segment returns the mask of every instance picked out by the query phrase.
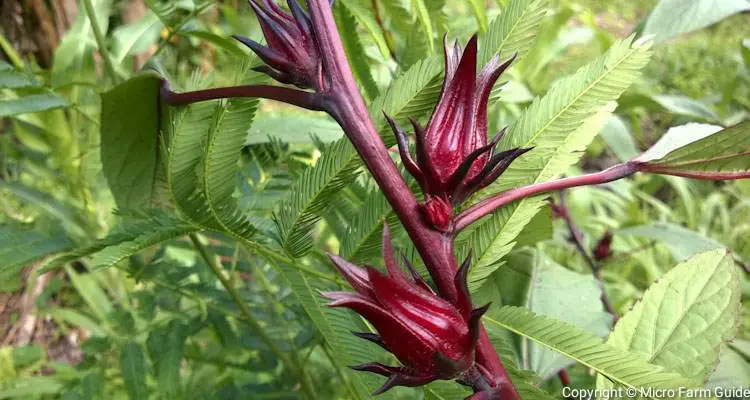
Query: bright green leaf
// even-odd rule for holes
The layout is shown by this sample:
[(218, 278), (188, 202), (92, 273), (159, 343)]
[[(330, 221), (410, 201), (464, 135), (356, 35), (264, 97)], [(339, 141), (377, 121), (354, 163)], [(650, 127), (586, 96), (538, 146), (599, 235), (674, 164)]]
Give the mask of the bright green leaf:
[(654, 35), (656, 40), (661, 42), (671, 38), (709, 26), (729, 16), (743, 11), (750, 10), (750, 0), (661, 0), (649, 16), (643, 32), (644, 35)]
[[(526, 307), (537, 314), (553, 317), (582, 329), (599, 337), (604, 337), (608, 334), (612, 318), (603, 308), (600, 300), (601, 294), (601, 287), (590, 274), (583, 275), (561, 266), (540, 251), (521, 251), (510, 262), (516, 265), (521, 263), (520, 257), (527, 258), (526, 262), (532, 269), (527, 296)], [(568, 366), (573, 361), (532, 342), (528, 347), (528, 365), (544, 379), (554, 376), (559, 370)]]
[(701, 385), (713, 369), (719, 357), (719, 345), (732, 337), (739, 323), (740, 295), (738, 270), (731, 255), (725, 250), (721, 249), (699, 254), (676, 266), (650, 287), (639, 302), (619, 320), (607, 343), (619, 349), (639, 354), (654, 364), (662, 366), (668, 370), (677, 372)]
[(44, 93), (46, 94), (35, 94), (13, 99), (0, 101), (0, 117), (7, 117), (21, 114), (45, 111), (69, 107), (70, 103), (66, 99), (54, 94)]
[(602, 340), (574, 326), (555, 319), (535, 314), (523, 308), (506, 306), (494, 313), (493, 318), (484, 318), (488, 323), (497, 325), (538, 343), (564, 355), (624, 386), (635, 388), (645, 387), (660, 388), (691, 387), (691, 382), (677, 374), (665, 370), (659, 366), (651, 364), (635, 354), (622, 351), (608, 344), (603, 343)]
[(671, 128), (658, 142), (642, 155), (634, 160), (639, 170), (648, 172), (688, 177), (699, 179), (711, 179), (715, 180), (730, 179), (750, 178), (750, 121), (746, 121), (722, 130), (719, 126), (700, 124), (689, 124)]

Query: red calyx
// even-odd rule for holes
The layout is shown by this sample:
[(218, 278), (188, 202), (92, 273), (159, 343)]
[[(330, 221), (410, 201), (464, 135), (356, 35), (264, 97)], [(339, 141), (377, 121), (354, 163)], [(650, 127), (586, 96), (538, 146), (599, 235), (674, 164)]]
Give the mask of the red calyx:
[(611, 257), (612, 253), (611, 247), (613, 236), (611, 232), (607, 231), (597, 243), (594, 248), (593, 253), (593, 258), (597, 261), (601, 261)]
[(266, 47), (246, 37), (235, 35), (234, 38), (247, 46), (263, 60), (267, 65), (255, 68), (259, 72), (265, 73), (281, 83), (292, 84), (301, 88), (314, 88), (319, 91), (325, 90), (325, 85), (322, 70), (322, 64), (317, 45), (314, 38), (312, 25), (309, 17), (296, 0), (286, 0), (292, 15), (288, 14), (271, 0), (249, 0), (250, 5), (257, 16), (267, 43)]
[(494, 149), (506, 130), (499, 132), (488, 144), (487, 135), (487, 109), (490, 93), (495, 82), (514, 60), (515, 56), (501, 63), (498, 57), (493, 58), (477, 76), (477, 37), (473, 36), (463, 52), (457, 43), (452, 46), (445, 42), (445, 76), (440, 99), (425, 129), (412, 119), (415, 133), (416, 151), (416, 161), (410, 156), (407, 135), (395, 122), (385, 115), (396, 136), (402, 161), (409, 172), (419, 183), (424, 193), (435, 198), (445, 199), (454, 206), (463, 202), (472, 194), (496, 180), (517, 157), (531, 149), (517, 148), (496, 153)]
[(389, 378), (375, 394), (381, 393), (394, 386), (419, 386), (438, 379), (454, 379), (474, 365), (474, 356), (481, 316), (490, 305), (472, 310), (466, 280), (470, 261), (466, 260), (456, 275), (455, 283), (459, 298), (455, 306), (436, 295), (432, 290), (416, 273), (410, 263), (405, 262), (412, 274), (412, 279), (406, 277), (397, 262), (387, 229), (384, 229), (383, 255), (387, 271), (387, 276), (370, 266), (361, 268), (337, 256), (330, 256), (333, 263), (357, 292), (327, 292), (322, 294), (333, 301), (328, 306), (349, 308), (360, 314), (372, 324), (378, 333), (354, 333), (359, 337), (374, 342), (395, 355), (404, 367), (394, 367), (373, 363), (351, 367), (356, 370), (372, 372)]

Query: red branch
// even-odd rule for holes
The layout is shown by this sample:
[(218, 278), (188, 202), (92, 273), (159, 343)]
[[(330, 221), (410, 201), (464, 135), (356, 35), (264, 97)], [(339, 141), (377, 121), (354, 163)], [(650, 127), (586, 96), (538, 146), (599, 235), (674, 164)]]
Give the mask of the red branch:
[(638, 171), (636, 165), (629, 163), (625, 163), (616, 165), (600, 172), (585, 175), (554, 180), (505, 191), (480, 202), (461, 213), (455, 220), (455, 231), (457, 232), (465, 228), (471, 224), (514, 201), (540, 194), (551, 192), (573, 187), (600, 184), (624, 178)]
[(180, 93), (175, 92), (170, 89), (168, 82), (164, 79), (160, 92), (161, 97), (165, 103), (172, 105), (185, 105), (205, 101), (227, 98), (264, 98), (278, 101), (294, 105), (303, 108), (316, 111), (325, 111), (327, 106), (326, 98), (320, 94), (282, 87), (267, 85), (252, 85), (229, 87), (214, 88), (202, 90)]

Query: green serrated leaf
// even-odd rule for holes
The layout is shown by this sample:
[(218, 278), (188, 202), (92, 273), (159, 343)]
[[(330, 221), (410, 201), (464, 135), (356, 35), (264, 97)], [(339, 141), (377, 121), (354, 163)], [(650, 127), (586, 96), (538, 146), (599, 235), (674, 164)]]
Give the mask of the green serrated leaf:
[[(583, 275), (572, 271), (558, 264), (540, 251), (520, 250), (510, 261), (517, 269), (520, 264), (527, 264), (532, 268), (525, 306), (530, 310), (538, 314), (556, 318), (562, 321), (580, 328), (599, 337), (606, 337), (613, 318), (604, 311), (600, 300), (601, 294), (601, 287), (590, 274)], [(544, 379), (549, 379), (562, 369), (571, 364), (570, 360), (556, 353), (534, 343), (530, 343), (524, 365), (528, 365)]]
[(417, 17), (417, 21), (418, 21), (425, 35), (425, 41), (428, 45), (429, 53), (427, 54), (432, 54), (434, 51), (434, 32), (432, 22), (427, 8), (425, 4), (424, 0), (411, 0), (411, 6)]
[(673, 175), (703, 179), (731, 179), (750, 178), (750, 121), (746, 121), (734, 126), (724, 129), (718, 126), (702, 124), (688, 124), (672, 128), (653, 146), (646, 152), (634, 160), (638, 165), (639, 170), (655, 173)]
[(167, 398), (174, 398), (179, 396), (181, 389), (181, 384), (180, 369), (183, 358), (183, 352), (187, 333), (183, 322), (176, 320), (172, 320), (165, 328), (153, 330), (149, 336), (147, 344), (151, 358), (154, 362), (155, 366), (155, 370), (159, 391), (164, 394)]
[(650, 287), (639, 302), (619, 320), (606, 343), (620, 349), (642, 355), (651, 363), (679, 373), (697, 384), (702, 384), (716, 365), (719, 355), (719, 345), (733, 337), (739, 322), (740, 308), (740, 290), (738, 270), (731, 255), (724, 248), (699, 254), (676, 266)]
[(166, 126), (162, 129), (168, 135), (167, 162), (167, 186), (178, 210), (195, 224), (221, 230), (220, 224), (213, 218), (213, 214), (209, 212), (205, 196), (198, 186), (202, 179), (200, 168), (204, 153), (205, 135), (209, 132), (219, 105), (214, 102), (203, 102), (184, 107), (166, 109), (170, 117), (164, 119)]
[(343, 238), (340, 250), (340, 255), (353, 262), (368, 261), (375, 259), (380, 255), (380, 250), (382, 243), (382, 231), (386, 221), (391, 225), (396, 223), (396, 216), (388, 202), (380, 190), (373, 190), (367, 198), (362, 206), (361, 211), (350, 221), (347, 233)]
[(147, 73), (129, 80), (102, 94), (101, 141), (101, 155), (103, 171), (118, 206), (122, 208), (134, 208), (149, 203), (152, 196), (156, 176), (157, 160), (159, 153), (157, 142), (159, 126), (159, 91), (161, 79), (156, 73)]
[(72, 251), (50, 259), (44, 263), (43, 269), (48, 270), (83, 257), (93, 256), (92, 264), (96, 267), (105, 267), (110, 266), (152, 245), (200, 230), (200, 228), (168, 212), (151, 212), (142, 214), (137, 218), (125, 218), (122, 223), (105, 237), (83, 246), (79, 247)]
[(502, 327), (562, 354), (599, 373), (620, 385), (631, 388), (668, 388), (691, 387), (691, 381), (677, 374), (665, 370), (661, 367), (649, 363), (637, 355), (622, 351), (608, 344), (603, 343), (602, 340), (576, 327), (552, 318), (541, 316), (520, 307), (505, 306), (494, 314), (495, 319), (483, 318), (488, 322)]
[(368, 1), (364, 0), (341, 0), (340, 3), (355, 17), (359, 24), (361, 24), (376, 43), (381, 53), (384, 57), (390, 57), (390, 52), (386, 40), (380, 27), (374, 15), (376, 15), (371, 8), (372, 4)]
[(538, 29), (546, 13), (547, 0), (512, 0), (503, 10), (502, 14), (493, 20), (488, 29), (487, 33), (479, 43), (478, 64), (482, 65), (486, 63), (499, 52), (501, 57), (506, 58), (518, 53), (518, 59), (523, 58), (533, 44)]
[(282, 244), (287, 253), (293, 257), (300, 257), (306, 254), (312, 246), (311, 233), (312, 226), (321, 218), (323, 213), (330, 204), (330, 198), (354, 179), (358, 173), (360, 165), (350, 152), (355, 152), (349, 141), (337, 141), (325, 150), (316, 167), (307, 169), (297, 181), (296, 188), (282, 204), (278, 214)]
[[(343, 370), (348, 366), (362, 363), (371, 362), (379, 357), (380, 348), (354, 336), (350, 332), (365, 332), (369, 330), (359, 317), (347, 310), (327, 307), (324, 298), (318, 294), (322, 290), (330, 290), (330, 288), (322, 284), (320, 280), (312, 279), (290, 265), (282, 263), (276, 263), (282, 272), (285, 279), (292, 288), (300, 303), (328, 344), (335, 350), (333, 354), (339, 368)], [(368, 374), (347, 372), (351, 383), (350, 394), (359, 399), (370, 399), (369, 394), (382, 384), (381, 379)], [(392, 398), (393, 392), (382, 394), (386, 398)]]
[(123, 346), (121, 350), (120, 361), (120, 367), (126, 390), (131, 400), (139, 400), (148, 398), (148, 390), (146, 384), (146, 362), (142, 346), (131, 340)]
[(73, 246), (73, 242), (62, 232), (51, 232), (49, 235), (32, 229), (17, 227), (10, 225), (0, 226), (0, 277), (11, 280), (18, 271), (26, 265), (45, 256), (63, 251)]
[(244, 213), (240, 210), (237, 199), (234, 195), (241, 149), (258, 107), (258, 99), (231, 99), (218, 108), (214, 116), (214, 122), (209, 128), (207, 135), (206, 151), (203, 162), (203, 172), (201, 176), (201, 189), (205, 199), (207, 207), (216, 222), (226, 231), (230, 232), (234, 235), (248, 238), (254, 234), (256, 229)]

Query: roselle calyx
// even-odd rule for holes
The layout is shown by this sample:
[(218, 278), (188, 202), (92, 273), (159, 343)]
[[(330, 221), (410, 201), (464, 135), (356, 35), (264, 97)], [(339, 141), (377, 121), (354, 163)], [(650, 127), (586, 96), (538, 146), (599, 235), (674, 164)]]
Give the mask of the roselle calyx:
[(452, 207), (459, 205), (475, 192), (485, 187), (497, 179), (517, 157), (530, 150), (529, 148), (516, 148), (496, 153), (495, 147), (505, 132), (504, 128), (488, 143), (487, 126), (487, 108), (492, 88), (500, 76), (514, 60), (515, 56), (501, 63), (498, 56), (494, 57), (477, 76), (477, 37), (473, 35), (463, 52), (457, 42), (452, 46), (445, 42), (445, 76), (439, 101), (426, 127), (422, 127), (417, 121), (411, 120), (414, 129), (416, 152), (416, 160), (411, 157), (407, 135), (389, 116), (385, 116), (396, 136), (399, 150), (405, 168), (418, 182), (425, 196), (424, 215), (438, 230), (449, 230), (453, 212)]
[(408, 262), (403, 260), (411, 272), (411, 278), (407, 278), (398, 264), (389, 237), (388, 230), (384, 228), (383, 255), (387, 275), (370, 266), (359, 267), (338, 256), (330, 255), (331, 261), (357, 292), (324, 292), (324, 296), (332, 300), (329, 306), (351, 308), (369, 321), (378, 333), (354, 333), (359, 337), (374, 342), (392, 353), (402, 363), (402, 367), (387, 366), (379, 363), (371, 363), (351, 367), (356, 370), (372, 372), (387, 377), (386, 383), (373, 394), (379, 394), (395, 386), (420, 386), (439, 379), (457, 379), (474, 365), (474, 357), (481, 317), (489, 305), (472, 310), (467, 283), (467, 276), (470, 260), (465, 261), (455, 276), (454, 284), (459, 296), (455, 305), (436, 295), (427, 283), (423, 281)]
[(598, 241), (594, 247), (592, 254), (595, 261), (601, 261), (605, 260), (610, 257), (611, 257), (612, 253), (611, 244), (612, 244), (613, 236), (611, 232), (607, 231)]
[(301, 88), (313, 88), (319, 91), (324, 89), (324, 79), (320, 54), (316, 43), (312, 25), (309, 17), (296, 0), (286, 0), (292, 15), (287, 13), (271, 0), (248, 0), (258, 18), (267, 46), (262, 45), (244, 36), (235, 35), (234, 38), (247, 46), (267, 64), (254, 69), (265, 74), (284, 84), (291, 84)]

